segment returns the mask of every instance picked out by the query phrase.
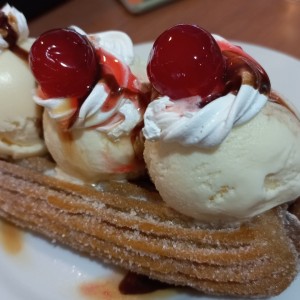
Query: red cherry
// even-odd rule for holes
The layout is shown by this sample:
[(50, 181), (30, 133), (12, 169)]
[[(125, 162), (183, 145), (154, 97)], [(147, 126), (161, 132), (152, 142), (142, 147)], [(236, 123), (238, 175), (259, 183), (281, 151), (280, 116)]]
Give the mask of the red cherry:
[(93, 46), (86, 36), (80, 34), (72, 29), (54, 29), (44, 33), (35, 41), (30, 50), (29, 59), (31, 69), (37, 81), (40, 85), (43, 92), (49, 97), (72, 97), (81, 98), (87, 95), (98, 80), (99, 72), (99, 61)]
[(155, 42), (151, 51), (148, 62), (147, 69), (148, 76), (155, 89), (162, 95), (166, 95), (175, 100), (181, 98), (199, 95), (205, 101), (211, 100), (223, 93), (224, 85), (225, 63), (220, 49), (215, 40), (209, 32), (195, 25), (179, 24), (167, 30), (160, 35)]

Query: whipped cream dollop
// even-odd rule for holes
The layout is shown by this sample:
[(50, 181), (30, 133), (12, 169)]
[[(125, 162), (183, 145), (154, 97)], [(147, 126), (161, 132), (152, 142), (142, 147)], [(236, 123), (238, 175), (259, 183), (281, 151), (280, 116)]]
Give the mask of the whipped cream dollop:
[(257, 116), (243, 125), (234, 127), (224, 142), (218, 148), (205, 148), (187, 147), (177, 143), (165, 143), (161, 141), (151, 142), (146, 140), (144, 156), (150, 174), (161, 196), (168, 205), (176, 210), (201, 222), (225, 226), (229, 224), (243, 222), (272, 208), (295, 199), (300, 195), (300, 158), (299, 154), (300, 140), (300, 122), (285, 106), (269, 101)]
[[(161, 140), (165, 142), (176, 142), (186, 146), (193, 145), (199, 147), (213, 147), (221, 144), (228, 135), (233, 127), (247, 122), (258, 114), (268, 101), (268, 94), (261, 91), (260, 83), (257, 83), (257, 76), (260, 77), (260, 73), (256, 72), (257, 63), (240, 48), (231, 44), (220, 36), (214, 35), (215, 38), (224, 55), (227, 52), (242, 57), (243, 65), (246, 59), (246, 69), (241, 68), (239, 76), (240, 76), (241, 86), (236, 90), (230, 91), (226, 94), (201, 107), (201, 97), (197, 96), (181, 99), (174, 101), (167, 96), (161, 97), (150, 103), (145, 113), (144, 119), (145, 125), (143, 129), (144, 136), (148, 140)], [(255, 64), (252, 69), (251, 63)]]
[(75, 97), (48, 98), (43, 91), (43, 86), (38, 87), (34, 99), (36, 103), (45, 108), (43, 118), (44, 139), (50, 153), (56, 163), (55, 171), (52, 175), (64, 180), (71, 181), (81, 184), (85, 183), (92, 184), (108, 180), (120, 180), (136, 178), (145, 172), (145, 165), (142, 159), (143, 151), (143, 138), (140, 130), (142, 126), (144, 109), (146, 105), (145, 98), (149, 94), (148, 88), (134, 73), (131, 68), (134, 64), (133, 44), (130, 38), (123, 32), (113, 31), (104, 32), (87, 35), (77, 27), (71, 27), (79, 33), (87, 37), (93, 45), (100, 66), (100, 70), (88, 95)]
[[(76, 113), (77, 117), (69, 129), (90, 128), (106, 133), (111, 139), (116, 140), (123, 136), (129, 135), (132, 130), (142, 121), (142, 111), (137, 97), (126, 96), (126, 92), (116, 96), (105, 79), (100, 79), (91, 92), (80, 107), (78, 99), (70, 98), (45, 98), (35, 95), (34, 99), (36, 103), (46, 108), (51, 118), (62, 124)], [(113, 72), (117, 72), (120, 87), (127, 87), (134, 91), (138, 92), (141, 88), (141, 84), (132, 73), (129, 66), (134, 63), (133, 45), (131, 40), (126, 33), (115, 31), (108, 31), (89, 35), (88, 36), (96, 49), (100, 49), (104, 60), (104, 65), (110, 61), (113, 61)], [(71, 27), (81, 34), (87, 35), (80, 28), (73, 26)]]
[(5, 19), (6, 25), (7, 23), (6, 28), (2, 28), (0, 32), (0, 53), (4, 50), (9, 48), (13, 46), (9, 40), (6, 38), (10, 36), (10, 35), (8, 31), (14, 31), (17, 37), (16, 43), (19, 44), (27, 40), (29, 36), (29, 31), (26, 19), (24, 15), (15, 8), (9, 5), (9, 4), (5, 4), (0, 11), (0, 19)]

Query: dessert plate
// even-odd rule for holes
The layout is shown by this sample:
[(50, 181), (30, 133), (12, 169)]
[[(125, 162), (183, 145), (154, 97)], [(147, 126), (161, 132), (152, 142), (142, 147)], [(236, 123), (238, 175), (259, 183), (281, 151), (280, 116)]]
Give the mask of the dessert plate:
[[(0, 291), (1, 299), (10, 300), (63, 300), (67, 299), (78, 300), (151, 300), (211, 300), (230, 299), (226, 298), (204, 296), (199, 293), (184, 289), (166, 289), (149, 294), (124, 296), (119, 293), (118, 284), (125, 274), (121, 271), (99, 261), (82, 256), (47, 240), (29, 233), (23, 232), (0, 221)], [(293, 104), (300, 112), (300, 104), (298, 100), (300, 92), (299, 80), (300, 76), (300, 61), (284, 54), (269, 49), (243, 43), (237, 43), (263, 65), (270, 77), (273, 87)], [(135, 45), (135, 50), (140, 68), (136, 69), (145, 77), (144, 68), (151, 45), (151, 43)], [(300, 289), (300, 277), (299, 275), (289, 288), (280, 295), (271, 299), (278, 300), (288, 299), (293, 300), (299, 299)]]

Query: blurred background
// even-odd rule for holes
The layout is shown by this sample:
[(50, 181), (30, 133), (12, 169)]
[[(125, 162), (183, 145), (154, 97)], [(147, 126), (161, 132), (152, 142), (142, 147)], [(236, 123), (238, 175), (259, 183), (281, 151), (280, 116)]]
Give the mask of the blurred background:
[[(129, 34), (134, 43), (153, 41), (161, 32), (177, 23), (191, 23), (200, 25), (213, 33), (217, 33), (229, 39), (241, 41), (268, 47), (283, 52), (300, 59), (300, 0), (187, 0), (90, 0), (86, 1), (78, 0), (10, 0), (9, 3), (23, 12), (29, 21), (29, 27), (32, 36), (37, 36), (43, 32), (54, 27), (65, 27), (71, 25), (77, 25), (87, 32), (92, 32), (108, 30), (123, 30)], [(8, 1), (0, 1), (2, 5)]]
[(19, 10), (23, 12), (27, 19), (28, 20), (30, 20), (47, 12), (57, 5), (62, 3), (66, 1), (62, 0), (6, 0), (4, 1), (0, 0), (0, 6), (2, 6), (7, 3), (8, 3), (12, 6), (16, 7)]

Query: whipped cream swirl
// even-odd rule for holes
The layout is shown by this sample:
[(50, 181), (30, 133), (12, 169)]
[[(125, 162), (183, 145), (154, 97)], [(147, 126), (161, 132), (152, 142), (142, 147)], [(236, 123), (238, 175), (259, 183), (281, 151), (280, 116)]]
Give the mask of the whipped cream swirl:
[(9, 48), (15, 45), (11, 44), (10, 36), (15, 34), (16, 38), (12, 38), (13, 42), (19, 44), (28, 39), (29, 35), (29, 31), (26, 19), (24, 15), (19, 11), (15, 8), (6, 3), (0, 11), (0, 18), (5, 21), (1, 23), (5, 26), (0, 30), (0, 54), (4, 50)]
[[(143, 129), (144, 136), (148, 140), (161, 140), (165, 142), (176, 142), (186, 146), (192, 145), (203, 148), (217, 146), (227, 137), (233, 127), (243, 124), (256, 116), (268, 101), (268, 87), (265, 89), (265, 84), (260, 77), (266, 75), (263, 70), (252, 58), (237, 47), (220, 37), (215, 35), (215, 38), (225, 56), (225, 51), (242, 56), (242, 63), (247, 60), (247, 69), (241, 69), (239, 73), (241, 83), (238, 90), (229, 91), (227, 94), (212, 101), (203, 107), (201, 107), (201, 97), (197, 96), (173, 101), (168, 96), (164, 96), (157, 99), (150, 103), (146, 110), (144, 118), (145, 125)], [(249, 67), (248, 62), (254, 65)], [(250, 67), (254, 69), (249, 71)], [(260, 69), (257, 72), (256, 68)]]
[[(81, 128), (92, 128), (99, 131), (104, 132), (112, 139), (118, 139), (124, 135), (129, 135), (130, 133), (142, 119), (142, 113), (139, 106), (138, 100), (133, 97), (126, 97), (126, 94), (115, 97), (118, 99), (112, 101), (114, 105), (109, 105), (111, 95), (111, 91), (109, 86), (105, 80), (100, 79), (78, 110), (80, 100), (72, 98), (52, 98), (44, 99), (36, 95), (34, 97), (35, 102), (43, 107), (47, 108), (50, 117), (63, 124), (77, 113), (76, 119), (68, 129)], [(134, 89), (140, 90), (140, 83), (132, 74), (128, 65), (133, 63), (134, 58), (132, 41), (125, 33), (116, 31), (109, 31), (90, 35), (87, 36), (92, 42), (97, 50), (100, 48), (113, 56), (118, 63), (121, 70), (121, 74), (122, 88), (132, 84)], [(71, 26), (81, 34), (85, 34), (82, 30), (77, 27)]]

